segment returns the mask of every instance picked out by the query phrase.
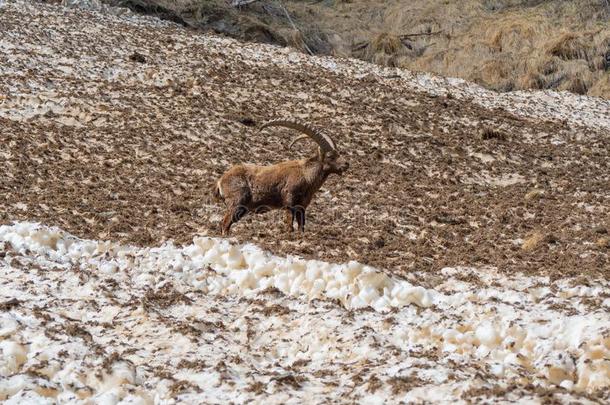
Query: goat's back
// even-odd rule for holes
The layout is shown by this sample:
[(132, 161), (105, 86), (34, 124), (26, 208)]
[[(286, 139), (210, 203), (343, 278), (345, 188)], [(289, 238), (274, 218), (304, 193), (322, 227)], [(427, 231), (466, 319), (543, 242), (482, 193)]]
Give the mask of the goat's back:
[(218, 181), (218, 192), (227, 203), (243, 205), (253, 209), (263, 206), (271, 208), (280, 208), (285, 206), (287, 196), (303, 179), (303, 163), (299, 161), (288, 161), (269, 166), (260, 166), (248, 164), (242, 164), (231, 167)]

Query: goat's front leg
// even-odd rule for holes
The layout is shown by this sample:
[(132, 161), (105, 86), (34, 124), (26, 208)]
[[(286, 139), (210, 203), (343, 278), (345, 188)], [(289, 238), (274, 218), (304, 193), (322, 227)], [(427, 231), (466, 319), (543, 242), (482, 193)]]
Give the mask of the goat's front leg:
[(288, 208), (286, 209), (286, 213), (285, 215), (287, 228), (288, 232), (292, 233), (293, 229), (294, 219), (295, 221), (295, 212), (292, 208)]
[(224, 237), (229, 234), (231, 226), (235, 223), (239, 221), (247, 212), (247, 208), (240, 206), (234, 206), (228, 208), (225, 214), (221, 223), (221, 233)]

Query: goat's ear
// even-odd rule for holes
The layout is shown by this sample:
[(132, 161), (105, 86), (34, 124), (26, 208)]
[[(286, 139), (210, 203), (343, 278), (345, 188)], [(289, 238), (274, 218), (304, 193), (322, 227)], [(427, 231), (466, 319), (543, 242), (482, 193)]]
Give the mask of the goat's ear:
[(325, 157), (325, 154), (322, 148), (320, 147), (318, 147), (318, 157), (320, 161), (323, 161)]

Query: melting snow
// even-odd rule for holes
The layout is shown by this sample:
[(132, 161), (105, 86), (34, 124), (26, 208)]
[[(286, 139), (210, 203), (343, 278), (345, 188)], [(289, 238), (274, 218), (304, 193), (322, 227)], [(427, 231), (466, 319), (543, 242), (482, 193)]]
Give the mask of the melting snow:
[[(606, 280), (592, 286), (572, 286), (568, 280), (552, 283), (548, 279), (518, 276), (507, 278), (490, 270), (444, 268), (445, 281), (433, 289), (421, 287), (356, 262), (334, 264), (291, 257), (276, 257), (252, 245), (235, 245), (227, 240), (199, 236), (189, 246), (177, 247), (170, 243), (154, 248), (127, 247), (113, 242), (79, 239), (60, 230), (29, 222), (0, 227), (0, 246), (5, 252), (0, 264), (4, 282), (0, 290), (6, 311), (0, 317), (1, 376), (0, 398), (42, 396), (65, 400), (93, 397), (105, 403), (171, 398), (177, 388), (170, 378), (148, 373), (145, 364), (169, 361), (170, 375), (196, 387), (192, 399), (226, 398), (236, 400), (238, 394), (217, 375), (219, 361), (234, 352), (250, 358), (224, 377), (244, 386), (250, 373), (265, 364), (307, 362), (310, 368), (300, 379), (291, 375), (289, 395), (269, 378), (276, 400), (293, 396), (301, 400), (326, 398), (312, 375), (337, 361), (351, 364), (358, 370), (368, 363), (391, 384), (408, 370), (423, 382), (403, 394), (406, 400), (426, 399), (433, 388), (440, 401), (489, 381), (563, 387), (570, 392), (593, 392), (610, 387), (610, 318), (607, 298), (596, 311), (586, 303), (610, 293), (610, 284)], [(276, 289), (286, 296), (258, 313), (266, 330), (253, 340), (276, 347), (260, 358), (246, 349), (250, 344), (248, 316), (232, 313), (217, 319), (219, 301), (244, 312), (242, 299), (251, 300)], [(169, 284), (179, 299), (166, 294), (159, 305), (179, 328), (161, 331), (149, 309), (150, 292), (164, 290)], [(201, 343), (200, 338), (225, 335), (211, 333), (220, 323), (248, 341)], [(196, 372), (178, 366), (179, 361), (201, 357), (217, 368)], [(364, 396), (381, 400), (390, 394), (389, 390), (369, 391), (354, 386)], [(113, 352), (133, 354), (129, 359), (102, 364)], [(412, 353), (423, 351), (434, 360), (423, 367)], [(372, 308), (346, 323), (343, 318), (358, 308)], [(488, 381), (477, 381), (475, 369), (486, 370)], [(453, 381), (447, 376), (462, 372), (461, 381)], [(272, 312), (287, 317), (285, 326)], [(389, 360), (379, 360), (395, 349)], [(37, 364), (41, 370), (29, 372)]]

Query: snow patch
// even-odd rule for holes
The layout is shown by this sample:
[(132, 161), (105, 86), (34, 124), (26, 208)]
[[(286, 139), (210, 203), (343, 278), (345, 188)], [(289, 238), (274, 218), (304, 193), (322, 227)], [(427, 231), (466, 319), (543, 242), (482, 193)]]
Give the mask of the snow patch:
[[(0, 243), (9, 244), (12, 250), (35, 261), (42, 269), (55, 266), (93, 271), (112, 277), (127, 275), (138, 288), (158, 287), (159, 277), (170, 278), (182, 289), (223, 296), (252, 296), (273, 286), (287, 295), (307, 299), (337, 299), (345, 309), (372, 307), (376, 312), (387, 313), (394, 308), (403, 308), (394, 314), (398, 325), (392, 329), (389, 339), (399, 348), (409, 350), (415, 347), (435, 348), (441, 356), (456, 356), (487, 364), (491, 372), (499, 378), (527, 378), (545, 385), (555, 384), (571, 390), (596, 391), (610, 386), (610, 335), (610, 315), (607, 307), (592, 311), (583, 304), (588, 299), (610, 292), (608, 281), (593, 287), (570, 287), (567, 279), (550, 289), (550, 281), (541, 277), (516, 276), (509, 279), (492, 271), (454, 268), (443, 269), (447, 281), (433, 289), (418, 286), (357, 262), (334, 264), (295, 257), (277, 257), (253, 245), (236, 245), (225, 239), (198, 237), (189, 246), (177, 247), (170, 243), (154, 248), (143, 248), (106, 241), (83, 240), (56, 229), (33, 223), (17, 223), (0, 227)], [(28, 343), (29, 348), (9, 339), (2, 342), (2, 375), (8, 376), (16, 372), (32, 350), (33, 342)], [(334, 338), (322, 329), (313, 330), (315, 357), (333, 355), (315, 350), (324, 341)], [(116, 371), (112, 378), (125, 382), (133, 381), (133, 370)], [(0, 335), (9, 336), (16, 324), (5, 315)], [(10, 396), (14, 382), (0, 386), (0, 395)], [(477, 282), (464, 281), (471, 275)], [(113, 380), (107, 386), (121, 385)]]

